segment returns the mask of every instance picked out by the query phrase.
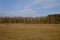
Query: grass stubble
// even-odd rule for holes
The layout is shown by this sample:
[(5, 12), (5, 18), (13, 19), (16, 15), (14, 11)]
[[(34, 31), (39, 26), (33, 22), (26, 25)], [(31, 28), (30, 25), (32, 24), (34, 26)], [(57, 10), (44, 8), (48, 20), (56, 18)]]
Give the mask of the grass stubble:
[(60, 40), (60, 24), (0, 24), (0, 40)]

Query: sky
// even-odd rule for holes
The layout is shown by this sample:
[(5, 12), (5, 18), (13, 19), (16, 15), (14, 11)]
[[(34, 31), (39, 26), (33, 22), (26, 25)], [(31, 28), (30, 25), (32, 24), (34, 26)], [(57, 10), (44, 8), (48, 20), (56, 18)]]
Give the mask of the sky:
[(0, 0), (0, 16), (18, 16), (29, 17), (33, 16), (31, 17), (41, 16), (45, 16), (50, 14), (54, 14), (57, 13), (55, 14), (60, 13), (60, 0)]

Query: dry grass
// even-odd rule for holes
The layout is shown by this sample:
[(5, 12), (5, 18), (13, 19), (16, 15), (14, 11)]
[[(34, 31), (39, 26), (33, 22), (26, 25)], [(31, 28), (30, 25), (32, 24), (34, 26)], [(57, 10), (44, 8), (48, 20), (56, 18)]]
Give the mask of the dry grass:
[(0, 40), (60, 40), (60, 24), (50, 24), (52, 25), (48, 24), (0, 24)]

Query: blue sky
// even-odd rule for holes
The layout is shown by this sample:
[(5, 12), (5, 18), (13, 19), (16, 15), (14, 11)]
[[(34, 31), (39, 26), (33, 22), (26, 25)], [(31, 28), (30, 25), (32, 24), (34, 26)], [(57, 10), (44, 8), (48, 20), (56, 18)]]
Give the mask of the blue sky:
[(33, 17), (40, 16), (45, 16), (49, 14), (60, 13), (60, 0), (0, 0), (0, 16), (30, 16), (28, 17), (33, 16)]

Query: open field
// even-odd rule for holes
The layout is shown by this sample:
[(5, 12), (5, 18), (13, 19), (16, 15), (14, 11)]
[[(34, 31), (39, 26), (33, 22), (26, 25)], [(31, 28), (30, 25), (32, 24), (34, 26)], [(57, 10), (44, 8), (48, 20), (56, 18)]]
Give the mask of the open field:
[(0, 40), (60, 40), (60, 24), (0, 24)]

